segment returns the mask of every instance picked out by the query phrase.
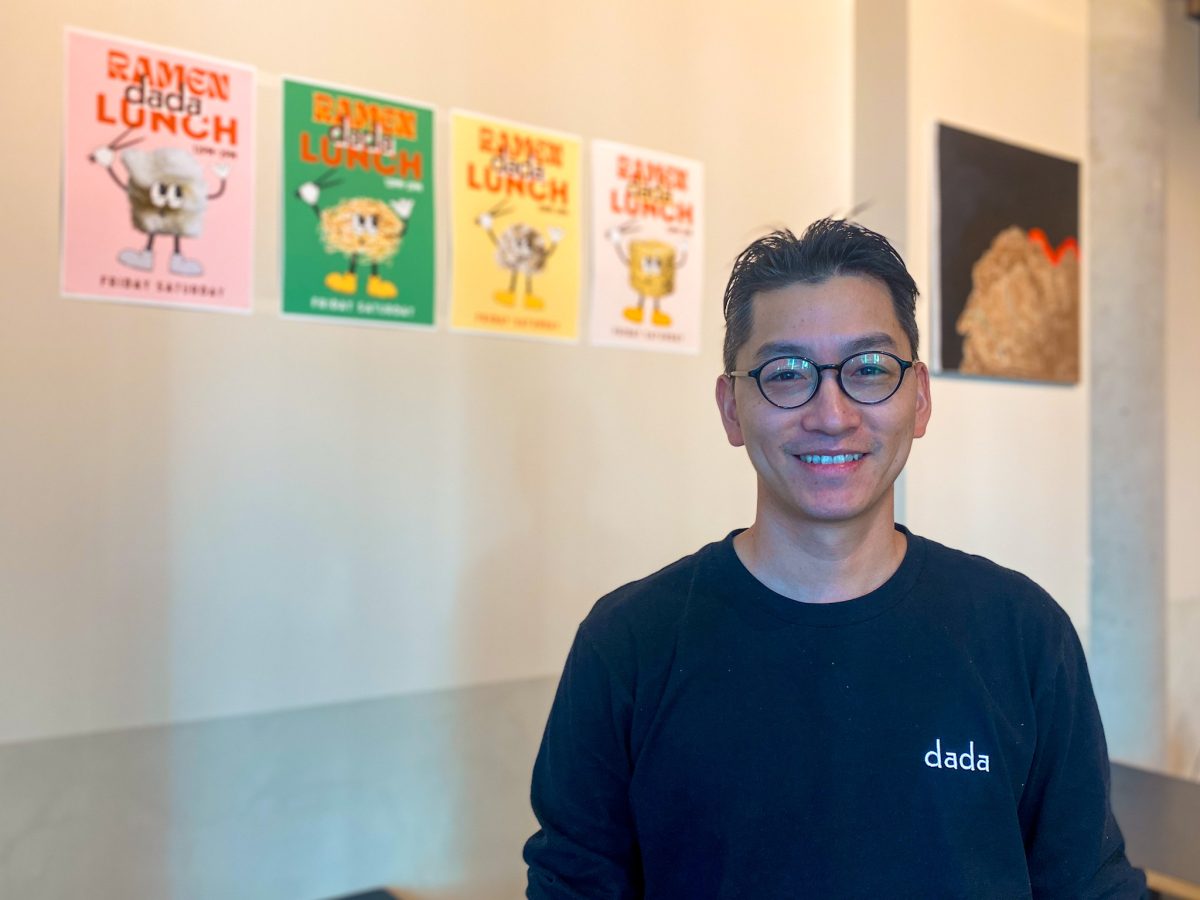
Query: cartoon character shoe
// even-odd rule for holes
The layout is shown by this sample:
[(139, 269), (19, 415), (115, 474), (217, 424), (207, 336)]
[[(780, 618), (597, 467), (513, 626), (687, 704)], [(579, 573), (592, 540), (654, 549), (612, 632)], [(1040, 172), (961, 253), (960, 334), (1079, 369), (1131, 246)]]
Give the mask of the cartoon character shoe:
[(153, 269), (154, 261), (153, 251), (146, 249), (137, 250), (133, 249), (124, 249), (118, 254), (117, 261), (128, 267), (143, 271), (150, 271)]
[(495, 302), (507, 307), (511, 307), (515, 305), (515, 295), (513, 292), (505, 291), (497, 291), (494, 295)]
[(524, 297), (524, 305), (526, 309), (535, 310), (541, 310), (545, 308), (545, 300), (535, 295), (529, 294)]
[(631, 322), (638, 324), (642, 323), (644, 314), (642, 309), (637, 307), (628, 307), (623, 310), (623, 316)]
[(652, 321), (654, 325), (664, 327), (669, 326), (672, 322), (672, 318), (667, 314), (657, 310), (654, 310), (652, 317)]
[(376, 275), (371, 275), (368, 279), (366, 289), (367, 294), (373, 298), (382, 299), (395, 299), (398, 294), (398, 290), (395, 284)]
[(203, 265), (197, 260), (188, 258), (179, 253), (173, 253), (170, 258), (169, 265), (169, 270), (171, 274), (183, 276), (199, 276), (203, 274)]
[(353, 294), (357, 289), (357, 277), (355, 273), (349, 272), (331, 272), (324, 278), (324, 283), (329, 289), (342, 294)]

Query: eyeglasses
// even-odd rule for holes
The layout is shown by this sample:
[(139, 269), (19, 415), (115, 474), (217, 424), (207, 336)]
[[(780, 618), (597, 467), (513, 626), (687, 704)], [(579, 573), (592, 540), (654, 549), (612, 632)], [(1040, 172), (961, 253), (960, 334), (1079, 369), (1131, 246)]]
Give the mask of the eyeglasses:
[(799, 408), (813, 398), (819, 389), (821, 373), (826, 370), (836, 371), (838, 384), (847, 397), (858, 403), (870, 405), (884, 402), (897, 392), (906, 371), (915, 364), (884, 351), (871, 351), (852, 355), (837, 364), (818, 364), (806, 358), (791, 356), (776, 357), (749, 371), (734, 371), (727, 373), (730, 377), (754, 377), (764, 398), (774, 406), (785, 409)]

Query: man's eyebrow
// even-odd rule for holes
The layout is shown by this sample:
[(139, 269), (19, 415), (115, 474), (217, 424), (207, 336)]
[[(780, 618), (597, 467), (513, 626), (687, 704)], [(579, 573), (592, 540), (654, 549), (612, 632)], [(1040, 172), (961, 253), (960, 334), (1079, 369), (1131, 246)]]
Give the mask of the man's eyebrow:
[[(855, 337), (840, 345), (840, 352), (843, 358), (868, 350), (897, 350), (896, 340), (886, 332), (874, 332)], [(814, 359), (811, 346), (800, 343), (781, 341), (772, 341), (759, 346), (754, 359), (763, 360), (783, 356), (794, 356)]]
[(859, 337), (842, 345), (842, 350), (846, 355), (850, 355), (868, 350), (882, 349), (893, 350), (897, 349), (897, 345), (894, 339), (885, 332), (876, 332)]

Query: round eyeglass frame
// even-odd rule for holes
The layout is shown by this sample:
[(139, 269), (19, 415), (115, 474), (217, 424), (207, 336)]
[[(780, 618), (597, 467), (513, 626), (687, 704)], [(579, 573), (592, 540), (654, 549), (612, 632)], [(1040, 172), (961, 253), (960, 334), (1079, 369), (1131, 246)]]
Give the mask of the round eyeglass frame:
[[(819, 364), (809, 358), (793, 355), (784, 355), (773, 357), (755, 368), (747, 371), (731, 371), (726, 374), (730, 377), (752, 377), (759, 388), (760, 393), (767, 402), (780, 409), (796, 409), (810, 402), (820, 389), (821, 373), (826, 370), (835, 370), (837, 384), (842, 393), (853, 402), (863, 405), (876, 405), (890, 399), (899, 389), (908, 370), (914, 366), (915, 360), (905, 360), (890, 352), (875, 350), (868, 350), (852, 354), (836, 364)], [(891, 392), (877, 400), (864, 401), (856, 398), (850, 394), (842, 380), (842, 370), (846, 364), (865, 355), (874, 355), (888, 356), (900, 366), (900, 376)], [(811, 364), (816, 374), (811, 393), (800, 403), (785, 406), (769, 398), (759, 376), (769, 365), (783, 359), (798, 360)]]

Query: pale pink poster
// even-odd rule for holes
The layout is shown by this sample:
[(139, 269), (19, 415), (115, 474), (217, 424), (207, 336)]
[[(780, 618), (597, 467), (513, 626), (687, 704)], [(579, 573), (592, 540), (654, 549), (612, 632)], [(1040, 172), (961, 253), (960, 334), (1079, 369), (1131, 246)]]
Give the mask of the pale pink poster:
[(703, 167), (700, 162), (657, 151), (595, 139), (591, 146), (592, 174), (592, 278), (590, 336), (593, 344), (654, 350), (695, 353), (699, 351), (703, 285)]
[(238, 312), (252, 311), (255, 71), (251, 67), (115, 37), (67, 29), (66, 52), (61, 289), (68, 296)]

